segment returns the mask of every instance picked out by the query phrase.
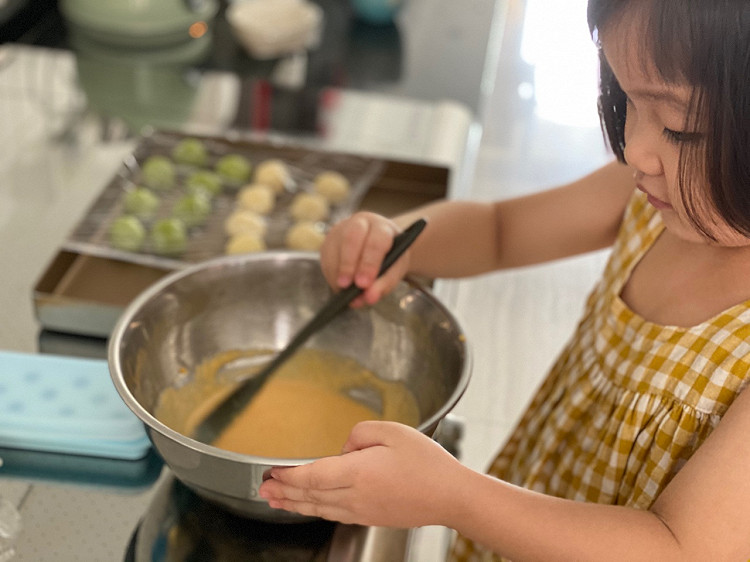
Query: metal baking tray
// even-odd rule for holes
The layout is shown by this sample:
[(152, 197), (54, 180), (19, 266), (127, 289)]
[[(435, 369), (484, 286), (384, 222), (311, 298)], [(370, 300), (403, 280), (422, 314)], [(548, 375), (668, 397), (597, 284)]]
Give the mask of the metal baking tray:
[[(69, 241), (64, 243), (39, 277), (33, 292), (35, 314), (42, 328), (56, 332), (106, 338), (127, 305), (142, 291), (175, 268), (180, 263), (146, 255), (134, 258), (105, 249), (91, 252), (91, 246), (70, 245)], [(384, 159), (378, 161), (378, 173), (373, 176), (349, 212), (361, 209), (392, 216), (447, 197), (451, 170), (445, 167), (422, 163)], [(246, 141), (241, 141), (250, 149), (291, 161), (300, 161), (311, 157), (320, 163), (322, 159), (351, 158), (351, 155), (319, 152), (307, 147)], [(105, 190), (113, 189), (108, 185)]]
[[(125, 195), (131, 190), (145, 185), (143, 165), (152, 156), (166, 157), (173, 164), (176, 172), (174, 185), (168, 189), (148, 190), (159, 198), (158, 205), (151, 217), (143, 221), (147, 231), (157, 220), (172, 217), (175, 203), (186, 194), (189, 178), (197, 172), (214, 172), (216, 164), (223, 156), (238, 155), (246, 158), (254, 170), (265, 162), (274, 160), (280, 162), (289, 173), (289, 184), (277, 196), (272, 211), (263, 217), (268, 226), (265, 241), (268, 249), (285, 249), (285, 234), (294, 223), (289, 211), (292, 203), (299, 194), (312, 192), (314, 179), (321, 172), (334, 171), (343, 175), (350, 184), (349, 194), (342, 202), (331, 204), (329, 217), (318, 220), (321, 230), (354, 211), (382, 170), (383, 162), (378, 159), (354, 155), (305, 149), (294, 149), (290, 146), (253, 142), (238, 135), (233, 137), (201, 136), (165, 131), (155, 131), (140, 138), (133, 153), (129, 155), (63, 245), (63, 250), (173, 269), (224, 254), (227, 240), (224, 225), (227, 218), (237, 207), (237, 197), (243, 186), (253, 183), (252, 175), (244, 181), (221, 180), (221, 191), (211, 198), (211, 210), (201, 224), (188, 229), (185, 249), (173, 255), (159, 254), (149, 242), (148, 236), (139, 251), (128, 251), (114, 247), (110, 242), (108, 234), (113, 221), (127, 214), (124, 208)], [(183, 164), (173, 158), (173, 151), (183, 140), (197, 141), (206, 150), (207, 160), (203, 165)]]

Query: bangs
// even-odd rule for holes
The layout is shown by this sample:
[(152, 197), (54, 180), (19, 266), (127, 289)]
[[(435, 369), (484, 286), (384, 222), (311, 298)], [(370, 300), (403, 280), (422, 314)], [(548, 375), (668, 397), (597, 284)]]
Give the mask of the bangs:
[[(668, 83), (685, 83), (699, 87), (706, 80), (705, 71), (710, 60), (716, 61), (716, 50), (706, 46), (707, 39), (715, 36), (709, 10), (705, 10), (706, 0), (678, 0), (674, 1), (636, 0), (629, 2), (618, 0), (591, 0), (588, 6), (588, 22), (591, 33), (597, 42), (600, 34), (610, 26), (628, 25), (629, 46), (636, 49), (644, 71), (657, 72), (656, 77)], [(628, 18), (621, 17), (627, 10)]]

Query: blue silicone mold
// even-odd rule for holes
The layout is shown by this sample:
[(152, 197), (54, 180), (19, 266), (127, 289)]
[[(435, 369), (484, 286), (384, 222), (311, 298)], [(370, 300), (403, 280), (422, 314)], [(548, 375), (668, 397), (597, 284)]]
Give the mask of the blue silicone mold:
[(72, 358), (72, 357), (0, 351), (0, 447), (5, 447), (126, 459), (137, 459), (145, 456), (150, 446), (143, 424), (122, 401), (111, 380), (106, 360)]

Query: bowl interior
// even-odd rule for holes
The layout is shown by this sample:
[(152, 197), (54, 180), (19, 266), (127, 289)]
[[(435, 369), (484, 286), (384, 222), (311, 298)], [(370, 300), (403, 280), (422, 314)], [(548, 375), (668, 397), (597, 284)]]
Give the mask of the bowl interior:
[[(113, 377), (127, 404), (153, 428), (159, 424), (142, 413), (153, 415), (160, 394), (165, 388), (184, 384), (197, 364), (222, 351), (255, 348), (280, 349), (304, 323), (311, 318), (331, 293), (321, 273), (317, 256), (313, 254), (285, 252), (270, 253), (216, 259), (169, 276), (148, 290), (133, 302), (122, 318), (115, 335), (117, 365)], [(403, 381), (417, 398), (422, 428), (432, 426), (452, 408), (468, 383), (468, 361), (465, 339), (455, 319), (431, 294), (414, 284), (403, 281), (396, 290), (374, 307), (358, 310), (347, 310), (311, 339), (306, 346), (336, 352), (355, 360), (383, 379)]]

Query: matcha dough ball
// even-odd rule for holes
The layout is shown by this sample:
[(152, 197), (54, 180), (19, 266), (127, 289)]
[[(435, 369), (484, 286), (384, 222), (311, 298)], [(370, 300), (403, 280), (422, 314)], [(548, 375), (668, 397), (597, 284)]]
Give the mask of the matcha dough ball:
[(238, 183), (243, 183), (249, 180), (251, 172), (251, 162), (245, 157), (238, 154), (229, 154), (220, 158), (217, 162), (215, 168), (216, 173), (229, 182)]
[(195, 138), (187, 138), (182, 140), (173, 148), (172, 155), (175, 161), (183, 164), (187, 164), (197, 166), (205, 166), (208, 161), (208, 153), (204, 143), (200, 140)]
[(231, 237), (242, 233), (253, 234), (264, 237), (267, 231), (267, 223), (264, 217), (252, 211), (241, 209), (237, 209), (226, 218), (224, 225), (225, 233)]
[(174, 217), (180, 219), (188, 229), (205, 223), (211, 212), (212, 208), (211, 201), (209, 195), (202, 191), (199, 191), (194, 193), (185, 195), (176, 202), (172, 214)]
[(170, 159), (165, 156), (155, 155), (147, 158), (142, 165), (142, 182), (147, 186), (156, 190), (167, 190), (172, 188), (175, 184), (176, 174), (175, 165)]
[(295, 221), (320, 221), (326, 219), (329, 215), (330, 208), (327, 200), (322, 196), (316, 193), (299, 193), (293, 200), (290, 206), (290, 212)]
[(239, 254), (255, 252), (260, 252), (266, 250), (266, 245), (262, 236), (256, 233), (249, 233), (245, 232), (232, 236), (227, 243), (225, 249), (225, 254)]
[(187, 179), (186, 186), (187, 192), (193, 194), (202, 191), (210, 196), (214, 196), (220, 194), (222, 190), (222, 182), (221, 178), (217, 173), (207, 170), (194, 171)]
[(269, 214), (273, 209), (275, 205), (275, 200), (276, 196), (273, 188), (264, 184), (250, 184), (244, 188), (238, 193), (236, 201), (241, 208), (263, 215)]
[(287, 232), (285, 238), (285, 244), (290, 249), (310, 251), (318, 251), (320, 248), (325, 238), (325, 234), (320, 225), (310, 221), (305, 221), (294, 224)]
[(255, 182), (267, 185), (272, 187), (277, 194), (292, 186), (292, 179), (288, 169), (285, 163), (278, 159), (269, 159), (258, 164), (254, 177)]
[(138, 218), (132, 215), (125, 215), (117, 218), (110, 226), (109, 231), (109, 239), (112, 246), (119, 249), (127, 251), (137, 251), (141, 249), (146, 237), (146, 229)]
[(165, 255), (176, 255), (184, 252), (187, 246), (187, 228), (182, 220), (173, 217), (161, 219), (154, 223), (151, 230), (150, 237), (151, 244), (155, 253)]
[(154, 217), (161, 201), (159, 197), (146, 187), (138, 187), (128, 191), (125, 195), (123, 203), (125, 211), (143, 220), (148, 220)]
[(350, 193), (351, 189), (350, 183), (347, 178), (340, 173), (335, 171), (324, 171), (316, 176), (313, 188), (315, 192), (323, 196), (332, 204), (337, 204), (346, 200)]

